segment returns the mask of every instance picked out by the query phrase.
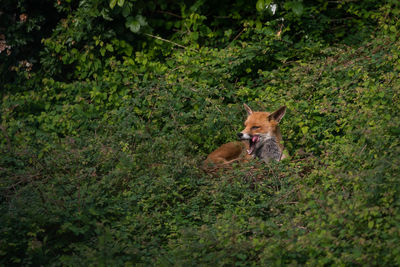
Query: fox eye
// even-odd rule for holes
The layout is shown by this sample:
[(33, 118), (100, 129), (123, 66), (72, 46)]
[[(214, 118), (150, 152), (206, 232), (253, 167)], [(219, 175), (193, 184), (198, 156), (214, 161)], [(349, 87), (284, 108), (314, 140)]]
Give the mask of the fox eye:
[(251, 130), (255, 130), (260, 128), (260, 126), (255, 126), (251, 127)]

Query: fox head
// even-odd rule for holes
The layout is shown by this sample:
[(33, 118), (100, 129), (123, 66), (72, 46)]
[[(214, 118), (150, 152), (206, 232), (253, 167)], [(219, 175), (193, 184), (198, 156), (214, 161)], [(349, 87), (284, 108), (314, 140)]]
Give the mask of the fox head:
[(250, 107), (244, 104), (244, 108), (246, 109), (248, 116), (244, 124), (245, 125), (245, 129), (237, 134), (240, 139), (249, 141), (249, 147), (248, 154), (252, 154), (259, 143), (268, 139), (273, 139), (283, 148), (280, 144), (281, 136), (278, 125), (281, 120), (285, 114), (286, 110), (286, 106), (282, 106), (277, 110), (271, 113), (267, 112), (253, 112)]

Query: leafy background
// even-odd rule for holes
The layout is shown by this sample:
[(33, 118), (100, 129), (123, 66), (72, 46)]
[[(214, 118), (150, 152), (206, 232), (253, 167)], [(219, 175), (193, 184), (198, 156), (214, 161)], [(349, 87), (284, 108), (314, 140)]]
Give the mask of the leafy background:
[[(240, 266), (263, 265), (398, 265), (400, 261), (399, 137), (400, 133), (399, 74), (400, 69), (399, 8), (398, 1), (269, 1), (145, 1), (135, 0), (51, 1), (5, 0), (0, 9), (0, 80), (1, 84), (0, 165), (0, 264), (5, 265), (129, 266), (212, 265)], [(272, 111), (284, 104), (289, 108), (280, 126), (291, 158), (278, 163), (264, 164), (256, 161), (205, 174), (200, 165), (208, 153), (222, 144), (235, 139), (235, 133), (241, 129), (245, 114), (241, 103), (248, 103), (253, 109)]]

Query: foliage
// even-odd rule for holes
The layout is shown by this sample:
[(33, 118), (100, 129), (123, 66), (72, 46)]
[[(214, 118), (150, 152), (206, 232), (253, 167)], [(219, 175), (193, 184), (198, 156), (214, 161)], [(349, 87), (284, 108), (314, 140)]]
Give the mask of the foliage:
[[(0, 261), (2, 265), (127, 265), (238, 265), (360, 265), (366, 262), (372, 265), (396, 265), (400, 263), (399, 236), (400, 186), (398, 179), (400, 119), (399, 7), (396, 1), (381, 3), (374, 1), (266, 1), (237, 1), (232, 5), (225, 1), (180, 1), (165, 3), (123, 0), (45, 2), (57, 10), (52, 15), (27, 12), (33, 10), (22, 1), (9, 1), (2, 9), (7, 20), (25, 9), (33, 26), (53, 20), (51, 36), (48, 30), (27, 31), (23, 23), (13, 21), (5, 36), (7, 44), (20, 41), (19, 51), (14, 44), (12, 57), (2, 53), (1, 78), (4, 83), (1, 106), (0, 143)], [(234, 139), (235, 133), (241, 129), (245, 112), (241, 109), (244, 101), (256, 110), (273, 110), (283, 104), (289, 107), (281, 128), (291, 159), (267, 164), (256, 161), (206, 173), (200, 167), (205, 156), (219, 145)], [(17, 68), (21, 58), (34, 62), (35, 68)], [(25, 48), (34, 45), (33, 54), (29, 54)], [(35, 38), (43, 38), (40, 46)]]

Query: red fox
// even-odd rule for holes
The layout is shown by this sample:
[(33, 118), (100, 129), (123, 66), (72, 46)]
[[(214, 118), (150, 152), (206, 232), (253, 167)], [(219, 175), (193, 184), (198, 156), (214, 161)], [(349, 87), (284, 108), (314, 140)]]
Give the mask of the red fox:
[(253, 112), (250, 107), (244, 104), (244, 108), (246, 109), (248, 116), (244, 124), (245, 125), (245, 129), (237, 134), (240, 141), (231, 142), (224, 144), (208, 155), (207, 159), (204, 162), (205, 166), (212, 164), (228, 164), (235, 161), (240, 161), (244, 162), (254, 158), (258, 158), (266, 162), (272, 159), (279, 161), (287, 156), (283, 155), (284, 147), (281, 143), (282, 139), (278, 124), (286, 113), (286, 106), (281, 107), (273, 113), (265, 112)]

